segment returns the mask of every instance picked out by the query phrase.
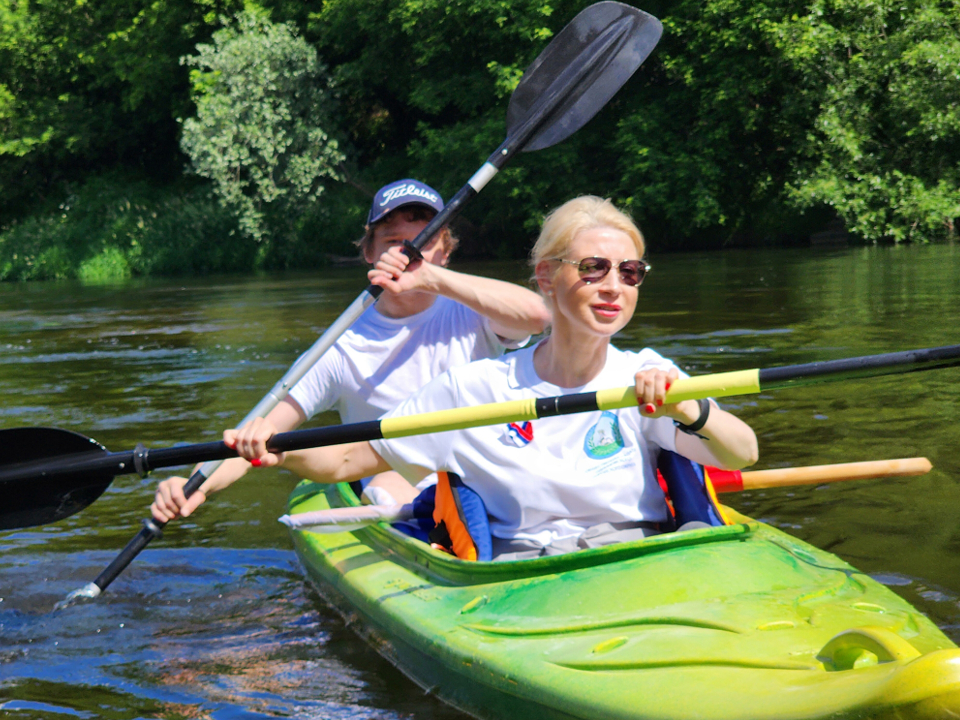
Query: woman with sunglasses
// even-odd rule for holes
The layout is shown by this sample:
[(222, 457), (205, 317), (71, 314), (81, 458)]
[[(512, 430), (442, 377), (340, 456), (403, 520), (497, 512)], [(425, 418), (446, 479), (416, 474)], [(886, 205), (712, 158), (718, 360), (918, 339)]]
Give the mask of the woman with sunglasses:
[(437, 470), (455, 473), (485, 501), (496, 558), (510, 559), (562, 552), (653, 534), (668, 521), (668, 509), (656, 479), (656, 457), (661, 449), (674, 451), (699, 463), (737, 470), (757, 461), (757, 439), (749, 426), (709, 401), (663, 404), (668, 387), (682, 374), (676, 365), (649, 348), (635, 352), (617, 350), (609, 340), (631, 320), (648, 266), (644, 260), (644, 239), (631, 219), (602, 198), (587, 196), (569, 201), (547, 217), (531, 257), (538, 287), (552, 313), (552, 333), (535, 347), (455, 368), (439, 376), (387, 416), (409, 415), (456, 407), (594, 391), (623, 385), (627, 378), (634, 378), (638, 408), (546, 418), (521, 425), (487, 427), (274, 455), (266, 453), (266, 442), (275, 429), (259, 420), (224, 436), (244, 456), (267, 466), (281, 463), (302, 476), (325, 482), (339, 482), (394, 468), (413, 484)]

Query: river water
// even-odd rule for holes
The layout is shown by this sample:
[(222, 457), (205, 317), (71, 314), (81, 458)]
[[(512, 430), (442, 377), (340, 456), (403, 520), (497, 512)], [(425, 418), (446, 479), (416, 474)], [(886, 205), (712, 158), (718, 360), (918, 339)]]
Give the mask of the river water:
[[(172, 524), (98, 600), (53, 610), (66, 594), (92, 580), (139, 529), (161, 472), (149, 478), (119, 476), (100, 499), (77, 515), (43, 527), (0, 532), (0, 717), (7, 718), (434, 718), (463, 718), (419, 690), (362, 643), (305, 581), (284, 528), (276, 521), (297, 478), (283, 471), (258, 471), (219, 495), (187, 521)], [(104, 287), (55, 282), (0, 286), (0, 427), (51, 426), (82, 432), (115, 451), (217, 440), (223, 428), (239, 421), (366, 284), (359, 267), (303, 275), (138, 281)], [(722, 403), (755, 427), (762, 451), (757, 469), (924, 455), (935, 469), (922, 477), (724, 495), (730, 505), (836, 554), (888, 585), (932, 618), (957, 643), (960, 636), (960, 368), (767, 392)], [(778, 250), (653, 256), (654, 271), (642, 289), (636, 318), (615, 342), (622, 348), (655, 347), (694, 374), (808, 362), (960, 343), (960, 246)], [(519, 264), (484, 264), (458, 268), (523, 282), (529, 271)], [(336, 415), (324, 414), (311, 423), (335, 424)]]

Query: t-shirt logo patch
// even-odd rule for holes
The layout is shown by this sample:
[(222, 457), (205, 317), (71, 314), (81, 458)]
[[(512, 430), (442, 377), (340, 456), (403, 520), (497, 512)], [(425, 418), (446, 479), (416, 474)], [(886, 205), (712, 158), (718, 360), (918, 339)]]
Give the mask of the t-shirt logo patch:
[(624, 448), (625, 444), (620, 429), (617, 415), (608, 411), (604, 411), (597, 423), (593, 425), (587, 433), (584, 442), (584, 452), (593, 459), (602, 459), (614, 455)]
[(533, 439), (533, 425), (529, 420), (522, 423), (508, 423), (505, 439), (507, 443), (519, 447), (523, 447), (530, 443)]

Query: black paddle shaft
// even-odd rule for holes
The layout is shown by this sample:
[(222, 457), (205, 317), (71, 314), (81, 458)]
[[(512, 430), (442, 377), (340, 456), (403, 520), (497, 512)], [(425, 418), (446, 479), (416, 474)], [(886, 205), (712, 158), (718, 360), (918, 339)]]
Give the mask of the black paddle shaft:
[(761, 390), (779, 389), (830, 381), (840, 381), (849, 379), (878, 377), (888, 374), (900, 374), (955, 366), (960, 364), (960, 345), (954, 345), (858, 357), (763, 369), (758, 372)]
[[(93, 440), (73, 432), (54, 428), (21, 428), (0, 431), (0, 436), (15, 448), (33, 448), (33, 453), (22, 456), (36, 458), (40, 452), (48, 455), (58, 449), (61, 454), (54, 459), (21, 461), (6, 465), (0, 472), (0, 489), (8, 501), (0, 512), (0, 530), (44, 524), (55, 521), (79, 511), (99, 497), (116, 475), (137, 473), (145, 477), (151, 470), (237, 457), (237, 452), (220, 441), (151, 450), (141, 445), (131, 451), (111, 453)], [(269, 449), (275, 452), (340, 444), (382, 437), (379, 420), (348, 425), (314, 428), (277, 434), (270, 440)], [(114, 580), (152, 540), (160, 537), (165, 523), (151, 517), (145, 520), (140, 531), (91, 584), (76, 593), (90, 597), (95, 596)], [(192, 494), (206, 478), (196, 472), (187, 483), (195, 485), (186, 495)]]
[[(135, 473), (145, 476), (153, 470), (238, 457), (236, 450), (219, 441), (152, 449), (139, 445), (133, 451), (109, 452), (95, 441), (73, 432), (54, 428), (20, 428), (0, 431), (0, 440), (14, 447), (35, 447), (43, 443), (43, 450), (35, 449), (31, 460), (5, 463), (0, 470), (0, 488), (11, 490), (19, 484), (67, 478), (104, 478)], [(960, 345), (956, 345), (762, 369), (758, 371), (760, 391), (788, 388), (796, 386), (930, 370), (960, 365)], [(276, 453), (381, 439), (384, 435), (381, 420), (295, 430), (276, 434), (268, 441), (268, 451)], [(540, 418), (598, 410), (595, 392), (536, 399), (536, 417)], [(435, 426), (419, 431), (428, 432), (450, 428)], [(479, 420), (466, 427), (483, 423)]]
[[(0, 510), (0, 529), (30, 526), (33, 514), (52, 513), (55, 508), (62, 509), (61, 517), (66, 517), (95, 499), (116, 475), (136, 473), (146, 476), (151, 470), (236, 457), (237, 452), (220, 441), (153, 449), (139, 445), (132, 451), (111, 453), (98, 443), (75, 432), (53, 428), (17, 428), (0, 430), (0, 442), (8, 449), (8, 461), (0, 465), (0, 492), (6, 501)], [(761, 369), (757, 371), (759, 391), (765, 391), (805, 385), (923, 371), (960, 365), (960, 345)], [(274, 435), (267, 444), (271, 453), (396, 437), (396, 427), (385, 431), (381, 420), (296, 430)], [(539, 418), (598, 410), (597, 393), (580, 393), (535, 400), (535, 416)], [(467, 427), (486, 422), (475, 407), (468, 417), (457, 418), (458, 427)], [(449, 429), (449, 417), (436, 424), (420, 427), (416, 432), (431, 432)], [(706, 394), (716, 393), (708, 383), (702, 391)]]

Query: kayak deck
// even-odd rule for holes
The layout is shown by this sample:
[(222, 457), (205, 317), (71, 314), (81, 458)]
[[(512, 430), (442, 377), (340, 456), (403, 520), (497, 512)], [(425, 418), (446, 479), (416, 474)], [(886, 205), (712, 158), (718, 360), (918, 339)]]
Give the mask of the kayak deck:
[[(832, 555), (732, 511), (738, 525), (667, 534), (633, 542), (539, 559), (497, 563), (467, 563), (435, 550), (383, 524), (339, 534), (292, 533), (299, 557), (321, 593), (348, 617), (360, 616), (359, 631), (377, 650), (420, 685), (451, 704), (479, 717), (688, 719), (937, 718), (960, 712), (960, 651), (928, 619), (888, 589)], [(290, 498), (291, 514), (357, 502), (348, 488), (302, 483)]]

